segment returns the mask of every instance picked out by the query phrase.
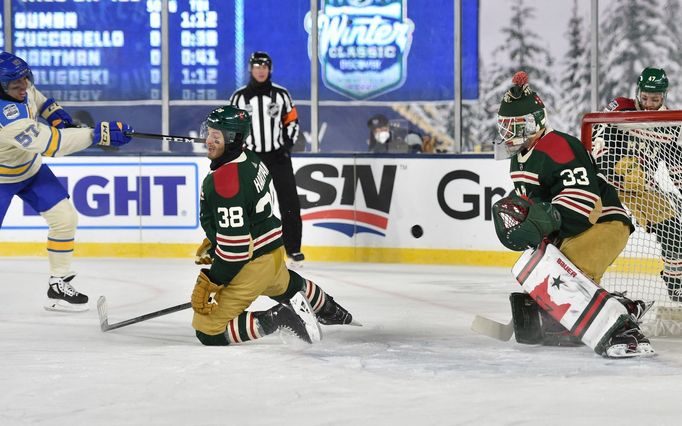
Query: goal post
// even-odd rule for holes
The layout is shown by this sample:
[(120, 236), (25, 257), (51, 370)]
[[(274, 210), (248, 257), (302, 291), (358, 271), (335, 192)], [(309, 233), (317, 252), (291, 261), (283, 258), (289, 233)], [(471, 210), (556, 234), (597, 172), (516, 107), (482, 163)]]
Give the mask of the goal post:
[(663, 111), (644, 111), (588, 113), (583, 117), (581, 131), (581, 142), (592, 154), (603, 177), (616, 188), (622, 203), (632, 216), (636, 230), (630, 237), (627, 247), (604, 276), (601, 284), (609, 291), (626, 291), (629, 298), (655, 301), (654, 308), (645, 316), (644, 329), (651, 335), (682, 335), (682, 192), (682, 111), (667, 110)]

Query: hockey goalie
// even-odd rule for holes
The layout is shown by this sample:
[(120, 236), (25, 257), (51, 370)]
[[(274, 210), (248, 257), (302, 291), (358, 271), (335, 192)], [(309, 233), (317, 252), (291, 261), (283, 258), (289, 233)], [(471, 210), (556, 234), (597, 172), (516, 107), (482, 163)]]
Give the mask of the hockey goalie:
[(520, 343), (543, 344), (566, 344), (583, 343), (602, 356), (616, 358), (654, 355), (654, 351), (648, 339), (641, 332), (638, 323), (650, 305), (641, 301), (633, 301), (618, 293), (611, 294), (597, 285), (603, 275), (624, 248), (633, 229), (632, 222), (620, 202), (616, 190), (601, 177), (590, 155), (577, 138), (554, 130), (548, 126), (546, 109), (539, 96), (531, 89), (526, 72), (517, 72), (512, 79), (513, 86), (505, 93), (498, 112), (498, 129), (502, 140), (496, 146), (496, 159), (510, 158), (510, 172), (516, 191), (493, 205), (493, 218), (498, 239), (509, 249), (525, 252), (513, 268), (514, 275), (524, 291), (511, 296), (514, 331)]

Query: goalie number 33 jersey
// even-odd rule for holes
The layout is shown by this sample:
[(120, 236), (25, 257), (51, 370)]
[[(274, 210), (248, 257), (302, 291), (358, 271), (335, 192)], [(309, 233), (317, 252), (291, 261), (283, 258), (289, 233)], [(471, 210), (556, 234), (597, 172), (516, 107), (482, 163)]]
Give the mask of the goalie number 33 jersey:
[(551, 202), (560, 212), (562, 220), (559, 236), (563, 238), (576, 235), (584, 231), (596, 223), (615, 220), (620, 221), (632, 227), (632, 222), (619, 200), (616, 190), (608, 183), (595, 165), (590, 155), (578, 139), (567, 134), (555, 131), (548, 131), (535, 145), (532, 149), (524, 153), (520, 153), (511, 159), (510, 171), (517, 193), (528, 197), (533, 200)]
[(273, 215), (274, 188), (271, 184), (271, 177), (267, 168), (253, 152), (245, 150), (238, 158), (221, 166), (208, 175), (203, 181), (200, 205), (200, 216), (201, 224), (214, 249), (213, 264), (211, 268), (211, 278), (215, 283), (228, 284), (247, 262), (271, 251), (282, 245), (282, 231), (280, 219)]

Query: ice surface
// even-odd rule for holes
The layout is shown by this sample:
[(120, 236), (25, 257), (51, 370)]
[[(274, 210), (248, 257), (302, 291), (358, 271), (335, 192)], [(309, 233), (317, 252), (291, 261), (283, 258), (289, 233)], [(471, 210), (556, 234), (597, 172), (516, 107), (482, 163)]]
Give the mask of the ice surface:
[[(307, 263), (300, 273), (314, 280), (354, 314), (364, 327), (323, 326), (323, 341), (312, 346), (276, 335), (238, 346), (211, 348), (201, 346), (192, 334), (190, 309), (104, 333), (100, 332), (95, 305), (98, 295), (107, 296), (111, 324), (188, 301), (198, 270), (189, 260), (148, 260), (76, 259), (73, 266), (79, 271), (73, 285), (90, 296), (91, 311), (79, 314), (61, 314), (42, 310), (46, 287), (46, 259), (0, 259), (3, 302), (0, 308), (0, 425), (443, 425), (614, 424), (679, 425), (682, 392), (682, 341), (665, 337), (652, 340), (659, 356), (647, 359), (610, 360), (599, 357), (587, 348), (550, 348), (501, 342), (470, 332), (469, 327), (475, 313), (501, 321), (509, 320), (508, 293), (517, 288), (507, 269), (366, 264)], [(259, 298), (254, 308), (267, 308), (272, 302)]]

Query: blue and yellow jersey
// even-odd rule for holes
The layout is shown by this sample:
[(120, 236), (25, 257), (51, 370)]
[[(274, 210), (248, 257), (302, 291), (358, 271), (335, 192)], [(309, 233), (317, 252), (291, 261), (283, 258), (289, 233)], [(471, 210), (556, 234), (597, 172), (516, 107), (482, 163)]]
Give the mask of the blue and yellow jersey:
[(65, 129), (54, 128), (38, 121), (38, 112), (47, 99), (32, 84), (28, 89), (27, 97), (23, 102), (19, 102), (0, 99), (0, 184), (20, 182), (32, 177), (39, 169), (42, 163), (41, 156), (64, 156), (83, 150), (92, 144), (93, 133), (92, 129), (75, 128)]

